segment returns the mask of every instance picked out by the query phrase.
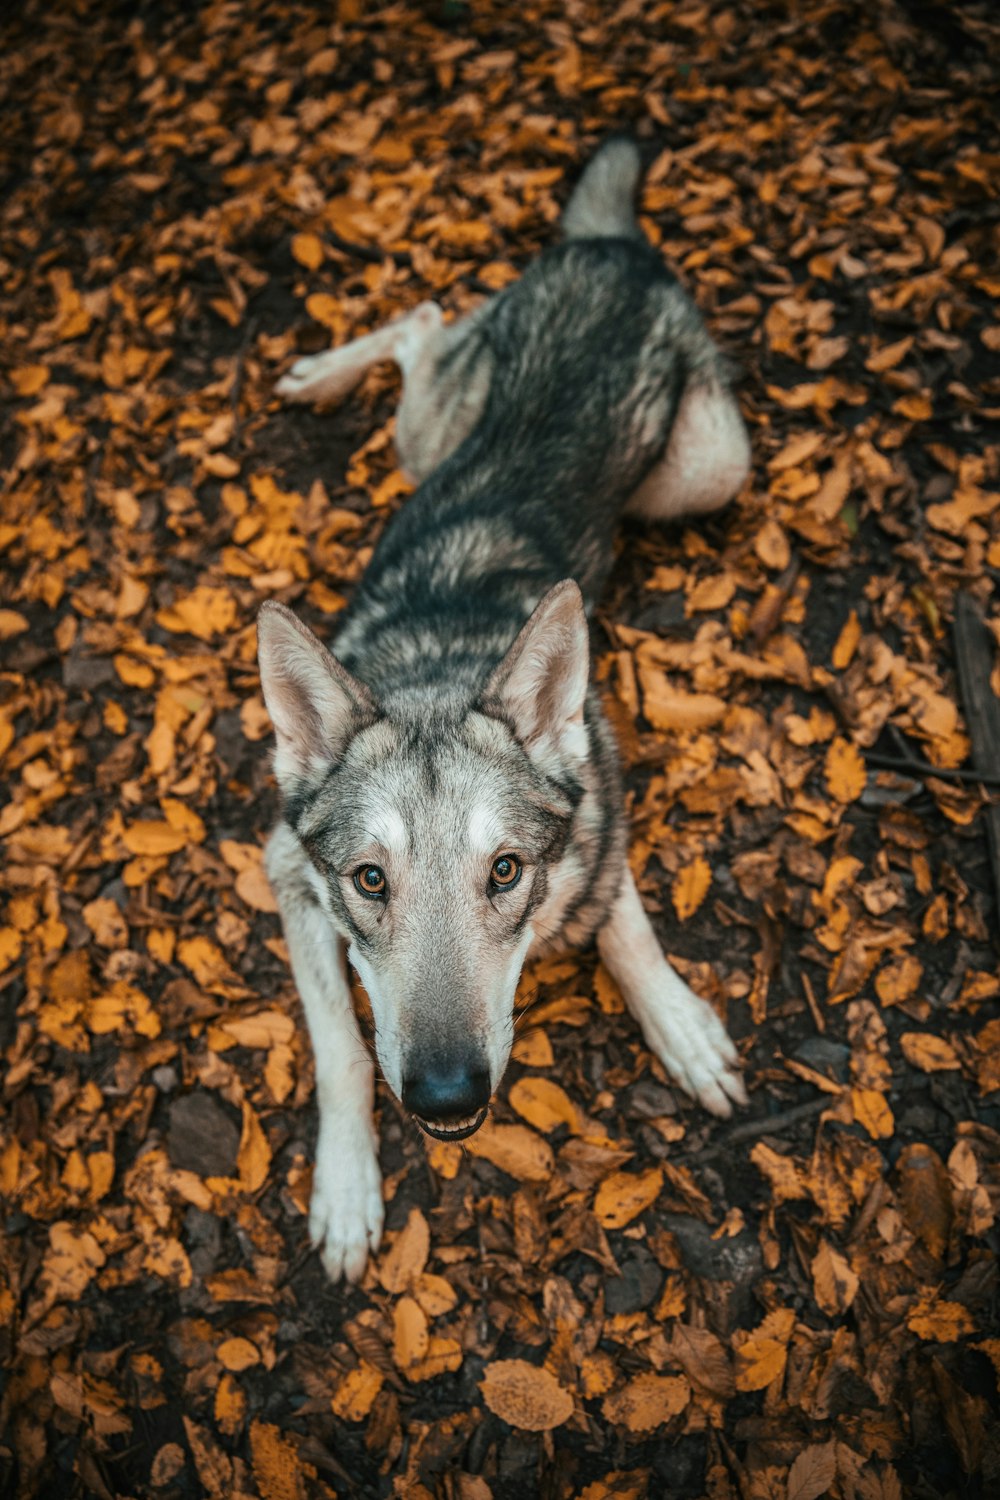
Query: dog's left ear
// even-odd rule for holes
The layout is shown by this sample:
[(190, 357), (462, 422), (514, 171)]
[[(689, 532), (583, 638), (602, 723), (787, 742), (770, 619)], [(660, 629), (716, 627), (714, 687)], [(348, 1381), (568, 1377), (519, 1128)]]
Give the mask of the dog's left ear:
[(541, 600), (490, 679), (482, 699), (483, 710), (510, 723), (518, 739), (531, 754), (543, 754), (549, 749), (570, 750), (582, 724), (589, 674), (590, 653), (588, 628), (580, 588), (569, 578), (554, 586)]
[(355, 734), (377, 717), (377, 709), (369, 689), (350, 674), (303, 623), (285, 606), (271, 600), (262, 605), (258, 619), (258, 653), (262, 690), (276, 734), (275, 775), (284, 789), (304, 778), (309, 779), (322, 774), (342, 753)]

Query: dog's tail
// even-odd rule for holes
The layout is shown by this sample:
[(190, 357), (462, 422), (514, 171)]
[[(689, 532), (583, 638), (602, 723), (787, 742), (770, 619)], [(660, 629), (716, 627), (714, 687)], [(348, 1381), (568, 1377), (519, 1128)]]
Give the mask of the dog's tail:
[(641, 158), (635, 142), (625, 136), (616, 136), (605, 142), (589, 162), (573, 192), (562, 218), (564, 236), (569, 239), (615, 237), (642, 237), (635, 215), (635, 197), (641, 171)]

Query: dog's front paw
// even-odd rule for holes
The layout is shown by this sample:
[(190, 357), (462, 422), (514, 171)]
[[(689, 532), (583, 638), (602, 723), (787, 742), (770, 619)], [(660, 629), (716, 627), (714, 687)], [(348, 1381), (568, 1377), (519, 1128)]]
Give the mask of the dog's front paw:
[(314, 1173), (309, 1225), (312, 1242), (320, 1252), (325, 1270), (332, 1281), (358, 1282), (363, 1276), (369, 1255), (377, 1249), (381, 1240), (384, 1213), (381, 1176), (373, 1142), (370, 1138), (344, 1134), (335, 1140), (321, 1136)]
[(329, 351), (315, 355), (301, 357), (277, 383), (275, 387), (276, 394), (286, 401), (292, 402), (313, 400), (319, 396), (331, 370), (331, 355), (336, 351)]
[(670, 1076), (710, 1113), (723, 1118), (731, 1116), (733, 1103), (742, 1105), (748, 1102), (745, 1086), (739, 1072), (740, 1060), (736, 1049), (713, 1009), (679, 980), (668, 999), (643, 1017), (643, 1029), (647, 1042)]

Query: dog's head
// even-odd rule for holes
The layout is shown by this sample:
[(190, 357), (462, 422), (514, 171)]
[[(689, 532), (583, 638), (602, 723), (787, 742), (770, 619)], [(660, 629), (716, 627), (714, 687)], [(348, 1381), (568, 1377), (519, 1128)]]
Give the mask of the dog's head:
[(589, 641), (579, 588), (568, 580), (546, 594), (471, 707), (441, 709), (429, 693), (402, 710), (383, 711), (370, 692), (283, 605), (265, 604), (258, 623), (262, 688), (277, 736), (275, 767), (289, 819), (311, 859), (310, 876), (316, 896), (349, 942), (349, 957), (365, 984), (372, 1006), (378, 1060), (389, 1085), (426, 1130), (456, 1140), (478, 1128), (505, 1068), (512, 1044), (515, 992), (523, 960), (562, 883), (572, 880), (573, 853), (567, 844), (573, 813), (582, 793), (587, 756), (584, 710), (589, 670)]

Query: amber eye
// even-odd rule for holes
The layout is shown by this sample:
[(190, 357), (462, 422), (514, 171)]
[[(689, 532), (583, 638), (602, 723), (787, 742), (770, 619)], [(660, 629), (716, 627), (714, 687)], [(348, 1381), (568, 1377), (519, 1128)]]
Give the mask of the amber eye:
[(387, 890), (387, 884), (385, 876), (381, 868), (374, 865), (363, 865), (356, 870), (354, 876), (354, 883), (359, 892), (366, 897), (377, 899), (385, 897)]
[(498, 857), (492, 864), (490, 876), (492, 887), (499, 889), (509, 889), (515, 885), (521, 876), (521, 866), (517, 858), (509, 853)]

